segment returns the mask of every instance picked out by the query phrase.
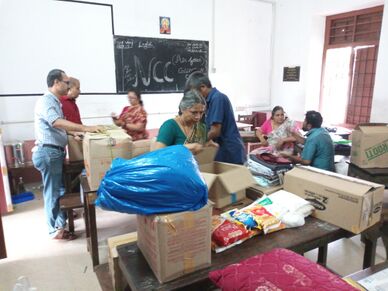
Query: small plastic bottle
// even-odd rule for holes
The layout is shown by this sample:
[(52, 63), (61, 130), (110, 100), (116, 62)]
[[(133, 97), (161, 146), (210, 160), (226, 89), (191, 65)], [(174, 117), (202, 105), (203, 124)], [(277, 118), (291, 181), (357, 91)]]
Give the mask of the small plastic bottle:
[(19, 181), (17, 185), (17, 192), (18, 194), (26, 192), (26, 189), (24, 184), (23, 179), (22, 177), (19, 177)]

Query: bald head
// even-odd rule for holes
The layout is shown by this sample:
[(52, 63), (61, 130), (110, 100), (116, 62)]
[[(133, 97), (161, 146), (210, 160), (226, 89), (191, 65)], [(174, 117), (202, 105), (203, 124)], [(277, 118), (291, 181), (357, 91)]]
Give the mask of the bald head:
[(67, 94), (69, 98), (74, 99), (75, 99), (79, 96), (80, 92), (80, 83), (78, 79), (71, 77), (69, 79), (69, 89), (68, 94)]

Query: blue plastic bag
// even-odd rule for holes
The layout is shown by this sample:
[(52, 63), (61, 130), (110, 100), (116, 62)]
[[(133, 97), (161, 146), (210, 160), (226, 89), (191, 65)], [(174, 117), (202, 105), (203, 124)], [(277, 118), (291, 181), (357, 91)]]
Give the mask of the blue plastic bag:
[(106, 174), (101, 183), (97, 193), (96, 205), (104, 209), (133, 214), (143, 214), (147, 215), (152, 214), (184, 211), (201, 209), (207, 203), (208, 195), (207, 186), (200, 173), (196, 162), (191, 152), (185, 147), (181, 145), (168, 147), (142, 155), (138, 157), (128, 160), (117, 158), (113, 160), (111, 168)]

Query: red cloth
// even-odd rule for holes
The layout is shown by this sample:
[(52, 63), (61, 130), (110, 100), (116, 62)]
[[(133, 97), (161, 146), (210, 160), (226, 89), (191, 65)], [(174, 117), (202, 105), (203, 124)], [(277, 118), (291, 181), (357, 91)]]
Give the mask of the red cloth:
[(358, 290), (347, 283), (338, 276), (332, 273), (323, 267), (289, 250), (280, 248), (246, 259), (239, 263), (230, 265), (223, 269), (210, 272), (209, 277), (214, 283), (224, 291), (233, 290), (300, 290), (306, 291), (325, 290), (335, 290), (348, 291)]
[[(133, 140), (146, 139), (148, 138), (148, 133), (145, 129), (147, 122), (147, 114), (143, 107), (141, 105), (138, 105), (134, 106), (125, 106), (119, 117), (119, 120), (123, 121), (124, 123), (123, 127), (132, 138)], [(140, 131), (136, 131), (130, 130), (126, 128), (125, 124), (143, 124), (144, 126), (144, 130)]]
[(60, 96), (60, 101), (62, 105), (62, 109), (65, 119), (72, 122), (79, 124), (83, 124), (82, 123), (79, 110), (75, 99), (72, 99), (67, 96)]

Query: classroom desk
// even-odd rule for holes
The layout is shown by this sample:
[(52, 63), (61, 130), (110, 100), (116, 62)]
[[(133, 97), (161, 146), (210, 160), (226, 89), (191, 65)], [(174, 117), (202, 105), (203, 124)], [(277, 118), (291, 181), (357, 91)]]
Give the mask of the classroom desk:
[(86, 176), (82, 175), (80, 177), (80, 183), (81, 187), (80, 188), (81, 196), (83, 200), (84, 210), (84, 216), (86, 233), (87, 249), (91, 256), (93, 267), (99, 265), (98, 239), (97, 234), (96, 214), (95, 209), (95, 201), (97, 197), (96, 192), (90, 189)]
[[(323, 265), (326, 265), (327, 251), (327, 244), (336, 240), (355, 235), (340, 228), (312, 217), (306, 218), (306, 225), (300, 228), (283, 230), (263, 237), (259, 244), (251, 246), (252, 242), (256, 242), (255, 238), (249, 240), (240, 245), (220, 254), (230, 253), (231, 250), (235, 250), (243, 247), (244, 256), (242, 257), (230, 255), (230, 258), (236, 262), (244, 257), (248, 257), (256, 254), (258, 247), (262, 250), (268, 250), (274, 247), (281, 247), (288, 248), (297, 252), (302, 253), (319, 247), (318, 261)], [(99, 265), (98, 236), (96, 220), (95, 201), (97, 197), (96, 190), (90, 190), (86, 176), (80, 176), (81, 190), (81, 194), (83, 198), (84, 208), (84, 214), (87, 244), (87, 248), (91, 256), (93, 267)], [(379, 236), (375, 234), (380, 226), (378, 224), (363, 232), (369, 234), (365, 236), (365, 250), (364, 255), (363, 268), (367, 268), (374, 264), (377, 240)], [(247, 196), (252, 200), (262, 195), (259, 190), (251, 187), (247, 192)], [(266, 242), (268, 238), (272, 238), (270, 242)], [(248, 251), (244, 250), (247, 245)], [(238, 250), (236, 254), (241, 253)]]
[(28, 161), (24, 163), (19, 165), (7, 165), (9, 183), (10, 187), (11, 194), (17, 194), (18, 190), (17, 188), (18, 184), (18, 178), (23, 176), (24, 171), (32, 171), (36, 172), (36, 174), (40, 176), (39, 170), (35, 169), (35, 168), (32, 162), (33, 161)]
[(252, 124), (239, 122), (236, 121), (237, 128), (240, 130), (250, 130), (252, 128)]
[(131, 290), (206, 290), (213, 285), (208, 278), (209, 271), (220, 269), (226, 266), (261, 253), (268, 251), (274, 248), (286, 248), (301, 254), (314, 249), (319, 248), (318, 259), (318, 263), (325, 265), (327, 256), (327, 248), (329, 243), (343, 238), (352, 236), (352, 234), (338, 227), (331, 224), (312, 217), (307, 217), (305, 226), (296, 228), (283, 230), (266, 235), (262, 235), (254, 237), (237, 246), (218, 254), (212, 253), (212, 263), (210, 267), (200, 270), (164, 284), (160, 284), (154, 275), (143, 255), (135, 243), (126, 244), (118, 247), (119, 264), (123, 274)]
[[(214, 287), (208, 278), (208, 273), (213, 270), (221, 269), (228, 265), (239, 262), (239, 261), (270, 250), (274, 248), (286, 248), (301, 254), (314, 249), (318, 248), (318, 257), (317, 262), (324, 266), (326, 265), (328, 244), (337, 240), (350, 237), (354, 235), (336, 226), (313, 217), (308, 217), (304, 226), (296, 228), (282, 230), (271, 234), (254, 237), (237, 246), (218, 254), (212, 253), (212, 263), (210, 267), (197, 271), (161, 285), (157, 280), (141, 252), (136, 243), (130, 243), (118, 247), (119, 264), (123, 274), (131, 290), (212, 290)], [(374, 256), (373, 249), (369, 249), (370, 244), (366, 244), (365, 250), (365, 254), (369, 256)], [(363, 257), (365, 261), (370, 262), (370, 258)]]
[[(63, 169), (64, 185), (65, 189), (65, 193), (71, 193), (75, 183), (73, 183), (74, 177), (77, 177), (81, 172), (84, 167), (83, 161), (71, 162), (67, 160), (64, 160)], [(17, 186), (18, 182), (16, 179), (22, 175), (23, 171), (34, 171), (39, 172), (33, 165), (32, 161), (28, 161), (23, 164), (17, 166), (13, 165), (8, 166), (8, 175), (10, 186), (11, 193), (16, 194), (17, 192)]]
[[(70, 161), (66, 159), (64, 162), (63, 169), (64, 185), (65, 189), (65, 193), (67, 193), (78, 192), (79, 180), (79, 175), (82, 171), (84, 168), (84, 162), (82, 161)], [(76, 192), (72, 189), (77, 188)]]
[(347, 163), (349, 164), (348, 171), (348, 176), (354, 177), (373, 182), (385, 185), (385, 188), (388, 188), (388, 168), (361, 168), (356, 165), (352, 163)]
[(260, 141), (258, 137), (256, 136), (255, 131), (241, 131), (239, 132), (242, 139), (243, 143), (249, 143), (247, 142), (255, 143)]

